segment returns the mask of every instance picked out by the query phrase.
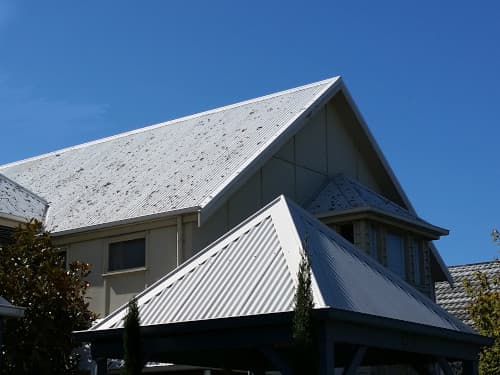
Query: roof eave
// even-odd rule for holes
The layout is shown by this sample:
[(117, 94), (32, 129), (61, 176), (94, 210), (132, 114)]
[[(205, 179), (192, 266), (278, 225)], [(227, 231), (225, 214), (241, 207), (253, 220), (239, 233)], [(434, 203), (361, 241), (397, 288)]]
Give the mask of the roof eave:
[(136, 217), (110, 222), (65, 230), (59, 231), (56, 230), (51, 232), (52, 237), (59, 237), (99, 230), (111, 228), (121, 226), (156, 220), (173, 217), (180, 215), (187, 214), (198, 214), (201, 208), (197, 206), (190, 207), (176, 210), (172, 210), (155, 214), (148, 215)]
[(366, 206), (343, 210), (327, 211), (315, 214), (316, 218), (322, 219), (328, 217), (340, 217), (347, 216), (355, 214), (371, 213), (389, 218), (393, 220), (405, 222), (405, 223), (417, 226), (417, 227), (421, 228), (430, 235), (433, 239), (437, 239), (441, 236), (450, 234), (448, 230), (431, 224), (423, 221), (413, 220), (394, 214), (372, 207)]

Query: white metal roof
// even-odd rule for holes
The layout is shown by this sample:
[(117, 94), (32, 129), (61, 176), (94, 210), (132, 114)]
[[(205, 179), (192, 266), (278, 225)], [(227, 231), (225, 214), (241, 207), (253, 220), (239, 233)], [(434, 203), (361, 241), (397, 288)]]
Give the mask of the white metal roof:
[(340, 79), (337, 77), (323, 81), (187, 117), (182, 118), (10, 164), (0, 166), (0, 172), (46, 199), (50, 205), (45, 224), (47, 229), (55, 233), (189, 209), (196, 211), (205, 207), (226, 187), (231, 183), (282, 134), (309, 110)]
[(331, 180), (312, 202), (307, 207), (308, 211), (313, 213), (318, 217), (335, 214), (340, 214), (364, 210), (377, 212), (408, 222), (412, 224), (445, 234), (448, 234), (447, 230), (435, 226), (423, 220), (413, 213), (356, 181), (343, 174), (337, 174)]
[(0, 216), (6, 216), (18, 220), (23, 221), (32, 219), (43, 220), (47, 207), (47, 202), (35, 194), (6, 177), (0, 174)]
[[(142, 325), (152, 325), (292, 311), (296, 280), (303, 246), (311, 260), (313, 294), (316, 308), (328, 307), (406, 321), (463, 332), (472, 332), (469, 328), (391, 272), (358, 250), (351, 244), (305, 211), (281, 196), (208, 247), (185, 264), (164, 277), (137, 296)], [(127, 308), (125, 304), (89, 330), (95, 331), (122, 327)]]

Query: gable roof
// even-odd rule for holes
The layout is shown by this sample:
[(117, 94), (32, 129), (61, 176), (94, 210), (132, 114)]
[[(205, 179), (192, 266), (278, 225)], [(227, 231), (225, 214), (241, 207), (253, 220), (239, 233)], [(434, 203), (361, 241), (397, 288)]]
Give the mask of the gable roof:
[(308, 211), (313, 213), (318, 217), (370, 211), (375, 213), (380, 214), (406, 222), (439, 234), (448, 234), (447, 230), (435, 226), (427, 222), (420, 218), (415, 214), (377, 193), (356, 181), (343, 174), (337, 174), (331, 180), (312, 202), (307, 207)]
[(250, 165), (263, 155), (276, 139), (291, 129), (298, 120), (306, 116), (323, 97), (328, 90), (332, 90), (341, 81), (338, 77), (327, 80), (167, 122), (2, 166), (0, 172), (22, 185), (28, 187), (48, 201), (50, 208), (45, 223), (48, 230), (57, 233), (158, 215), (174, 214), (180, 211), (198, 212), (207, 206)]
[(467, 324), (473, 326), (473, 322), (468, 313), (468, 305), (471, 300), (467, 295), (462, 283), (465, 279), (469, 279), (474, 285), (474, 273), (479, 272), (484, 273), (490, 278), (496, 275), (500, 275), (500, 260), (494, 260), (494, 261), (471, 264), (452, 266), (448, 268), (454, 280), (454, 284), (452, 287), (449, 283), (443, 282), (435, 283), (436, 302), (446, 310)]
[(45, 200), (0, 173), (0, 217), (4, 217), (19, 221), (25, 221), (34, 218), (41, 221), (44, 217), (48, 206)]
[[(292, 310), (297, 273), (304, 245), (311, 261), (312, 285), (315, 308), (329, 308), (410, 322), (462, 332), (471, 333), (471, 329), (452, 316), (391, 272), (358, 250), (354, 246), (295, 204), (281, 196), (194, 257), (188, 262), (167, 275), (137, 296), (142, 325), (153, 325), (284, 312)], [(125, 304), (89, 330), (95, 331), (122, 327), (127, 308)]]

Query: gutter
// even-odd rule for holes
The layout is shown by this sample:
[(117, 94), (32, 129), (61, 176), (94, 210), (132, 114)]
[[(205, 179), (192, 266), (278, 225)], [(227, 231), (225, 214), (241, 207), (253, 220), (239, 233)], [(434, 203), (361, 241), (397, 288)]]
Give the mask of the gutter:
[(133, 224), (146, 221), (158, 220), (160, 219), (173, 217), (184, 214), (188, 214), (199, 213), (201, 209), (198, 205), (191, 207), (153, 214), (125, 219), (106, 223), (71, 229), (60, 231), (55, 231), (50, 234), (54, 237), (58, 237), (67, 235), (78, 234), (89, 232), (102, 229), (107, 229), (113, 227), (125, 225)]

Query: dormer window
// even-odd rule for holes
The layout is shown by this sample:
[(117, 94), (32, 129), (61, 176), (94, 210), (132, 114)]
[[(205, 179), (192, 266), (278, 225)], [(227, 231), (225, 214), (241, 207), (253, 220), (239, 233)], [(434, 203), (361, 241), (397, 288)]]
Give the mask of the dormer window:
[(323, 190), (309, 206), (309, 210), (349, 241), (401, 277), (427, 293), (431, 284), (429, 242), (447, 233), (447, 230), (435, 226), (423, 220), (408, 210), (347, 176), (341, 174), (334, 177)]

